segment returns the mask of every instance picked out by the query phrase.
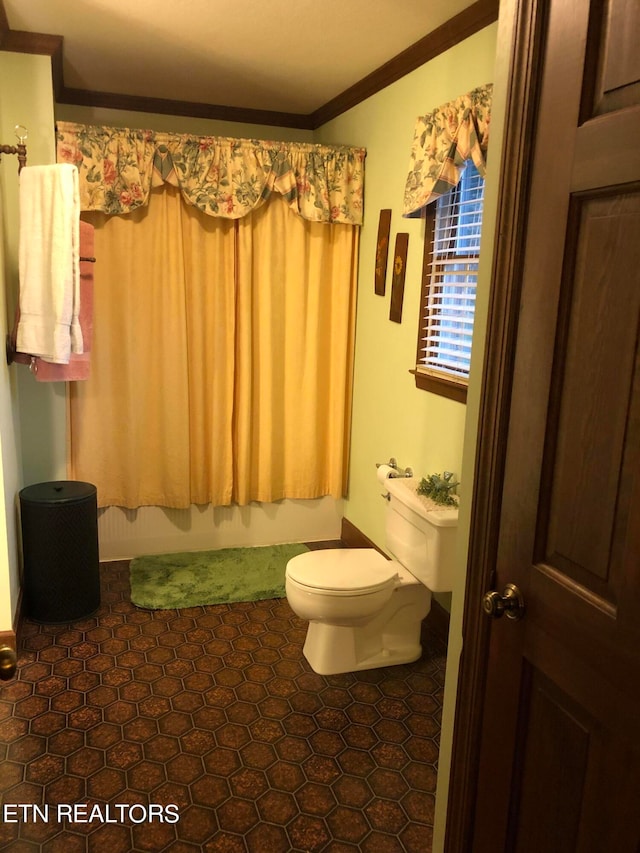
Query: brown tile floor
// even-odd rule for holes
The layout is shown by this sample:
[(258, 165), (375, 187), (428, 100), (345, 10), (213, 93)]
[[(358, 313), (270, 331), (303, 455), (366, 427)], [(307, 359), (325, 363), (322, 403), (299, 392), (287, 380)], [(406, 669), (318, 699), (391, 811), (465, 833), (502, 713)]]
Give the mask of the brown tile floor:
[(314, 674), (301, 653), (306, 624), (293, 615), (285, 599), (155, 612), (136, 609), (129, 601), (128, 562), (102, 565), (102, 605), (95, 616), (69, 626), (24, 624), (17, 678), (0, 684), (0, 850), (21, 851), (102, 851), (106, 853), (214, 851), (276, 853), (295, 851), (369, 851), (373, 853), (430, 851), (445, 657), (443, 648), (430, 637), (422, 660), (414, 664), (327, 677)]

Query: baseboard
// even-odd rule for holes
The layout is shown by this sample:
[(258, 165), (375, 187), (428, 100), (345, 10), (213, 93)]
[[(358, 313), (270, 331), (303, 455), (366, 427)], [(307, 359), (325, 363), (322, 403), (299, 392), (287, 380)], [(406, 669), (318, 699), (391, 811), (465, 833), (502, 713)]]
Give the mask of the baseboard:
[(13, 621), (13, 625), (12, 630), (0, 631), (0, 645), (8, 645), (17, 652), (20, 639), (20, 632), (22, 621), (23, 592), (21, 587), (18, 595), (18, 599)]
[(19, 642), (20, 628), (22, 617), (22, 588), (19, 593), (16, 610), (14, 615), (13, 626), (11, 630), (0, 631), (0, 646), (8, 646), (14, 650), (17, 655)]
[(383, 550), (379, 547), (346, 518), (343, 518), (341, 525), (341, 541), (346, 547), (353, 548), (373, 548), (386, 556)]
[(436, 638), (448, 647), (448, 641), (450, 621), (450, 613), (437, 601), (432, 599), (430, 611), (426, 618), (425, 623), (427, 627)]
[[(438, 640), (447, 645), (449, 632), (450, 614), (436, 600), (432, 599), (431, 608), (425, 620), (425, 625)], [(387, 556), (379, 547), (347, 519), (343, 517), (341, 527), (341, 540), (346, 547), (353, 548), (373, 548)]]
[(16, 650), (16, 633), (13, 629), (8, 631), (0, 631), (0, 646), (8, 646), (15, 650)]

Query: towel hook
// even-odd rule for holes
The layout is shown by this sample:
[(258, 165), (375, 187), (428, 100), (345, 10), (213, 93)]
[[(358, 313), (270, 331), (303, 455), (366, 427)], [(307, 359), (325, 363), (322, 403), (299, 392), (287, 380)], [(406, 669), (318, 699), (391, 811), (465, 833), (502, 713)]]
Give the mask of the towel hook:
[(26, 164), (27, 160), (26, 143), (28, 136), (28, 132), (25, 126), (19, 124), (14, 127), (15, 134), (18, 141), (18, 146), (0, 145), (0, 154), (17, 154), (18, 158), (18, 175)]

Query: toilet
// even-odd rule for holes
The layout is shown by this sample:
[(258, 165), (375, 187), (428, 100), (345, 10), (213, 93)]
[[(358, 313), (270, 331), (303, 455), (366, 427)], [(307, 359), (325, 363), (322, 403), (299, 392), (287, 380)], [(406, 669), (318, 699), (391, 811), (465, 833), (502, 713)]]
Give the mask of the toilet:
[(313, 670), (323, 675), (363, 670), (416, 661), (421, 655), (421, 626), (430, 609), (432, 592), (451, 591), (452, 585), (458, 513), (457, 508), (439, 506), (416, 492), (418, 479), (397, 477), (384, 480), (387, 500), (385, 524), (387, 548), (394, 559), (389, 560), (374, 548), (313, 550), (292, 558), (287, 565), (285, 576), (286, 597), (295, 615), (309, 622), (303, 652)]

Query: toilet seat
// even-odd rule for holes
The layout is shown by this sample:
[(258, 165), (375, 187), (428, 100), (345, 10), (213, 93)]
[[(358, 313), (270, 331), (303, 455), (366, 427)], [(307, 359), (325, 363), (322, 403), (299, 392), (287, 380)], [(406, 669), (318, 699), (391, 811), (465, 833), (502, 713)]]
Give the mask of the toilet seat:
[(292, 558), (287, 565), (286, 574), (290, 581), (316, 595), (353, 596), (370, 594), (394, 586), (398, 579), (398, 565), (393, 561), (388, 560), (374, 548), (364, 549), (325, 549), (313, 550)]

